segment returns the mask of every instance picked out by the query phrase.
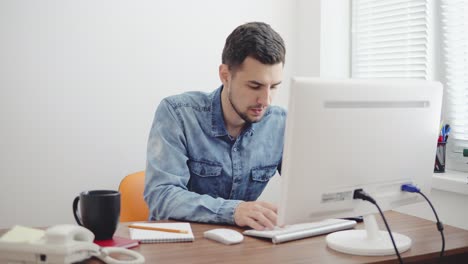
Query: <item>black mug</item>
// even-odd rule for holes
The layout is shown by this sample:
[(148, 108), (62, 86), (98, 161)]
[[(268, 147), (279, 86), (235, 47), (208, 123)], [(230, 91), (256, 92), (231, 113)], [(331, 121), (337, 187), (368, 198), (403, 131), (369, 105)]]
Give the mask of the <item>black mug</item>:
[[(118, 225), (120, 214), (120, 207), (121, 203), (120, 196), (120, 192), (112, 190), (95, 190), (82, 192), (75, 198), (73, 202), (73, 212), (76, 222), (81, 225), (93, 232), (96, 240), (103, 240), (112, 239)], [(80, 211), (81, 219), (77, 216), (78, 203), (80, 203)]]

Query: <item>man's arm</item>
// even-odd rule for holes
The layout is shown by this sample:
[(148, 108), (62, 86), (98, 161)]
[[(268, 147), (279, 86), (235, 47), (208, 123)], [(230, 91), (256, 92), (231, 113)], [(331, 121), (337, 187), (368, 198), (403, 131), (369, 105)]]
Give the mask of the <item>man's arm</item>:
[(144, 196), (150, 210), (151, 218), (156, 220), (163, 219), (174, 219), (213, 223), (223, 223), (234, 224), (234, 213), (235, 209), (241, 201), (237, 200), (228, 200), (220, 198), (214, 198), (208, 195), (202, 195), (192, 192), (187, 189), (187, 185), (190, 178), (190, 173), (187, 165), (188, 157), (186, 148), (187, 144), (182, 126), (183, 125), (178, 119), (177, 114), (174, 109), (167, 100), (163, 100), (157, 109), (149, 137), (147, 153), (147, 161)]

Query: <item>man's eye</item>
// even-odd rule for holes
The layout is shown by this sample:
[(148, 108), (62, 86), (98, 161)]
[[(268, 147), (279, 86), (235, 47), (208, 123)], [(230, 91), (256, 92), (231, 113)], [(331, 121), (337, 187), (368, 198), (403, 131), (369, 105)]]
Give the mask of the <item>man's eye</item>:
[(258, 89), (262, 86), (259, 85), (247, 85), (252, 89)]

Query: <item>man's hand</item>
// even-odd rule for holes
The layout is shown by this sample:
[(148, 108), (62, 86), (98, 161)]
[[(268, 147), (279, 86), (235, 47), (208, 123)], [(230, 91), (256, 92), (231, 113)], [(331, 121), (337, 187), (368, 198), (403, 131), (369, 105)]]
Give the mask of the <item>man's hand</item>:
[(237, 207), (234, 214), (234, 218), (236, 225), (241, 226), (248, 226), (257, 230), (263, 230), (266, 228), (273, 229), (276, 224), (277, 218), (277, 206), (266, 202), (258, 201), (253, 202), (241, 202)]

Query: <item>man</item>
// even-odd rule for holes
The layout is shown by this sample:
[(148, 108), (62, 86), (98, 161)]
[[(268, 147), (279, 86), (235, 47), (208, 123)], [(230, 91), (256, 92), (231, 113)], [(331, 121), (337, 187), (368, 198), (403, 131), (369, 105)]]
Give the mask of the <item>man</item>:
[(165, 98), (158, 107), (148, 140), (146, 179), (144, 197), (149, 207), (151, 220), (173, 219), (212, 223), (225, 223), (251, 227), (258, 230), (275, 227), (278, 207), (266, 202), (256, 201), (270, 179), (281, 165), (286, 112), (277, 106), (270, 106), (273, 96), (281, 83), (285, 58), (285, 46), (281, 36), (265, 23), (255, 22), (239, 26), (228, 36), (222, 55), (222, 63), (219, 67), (219, 77), (223, 85), (211, 93), (191, 92)]

